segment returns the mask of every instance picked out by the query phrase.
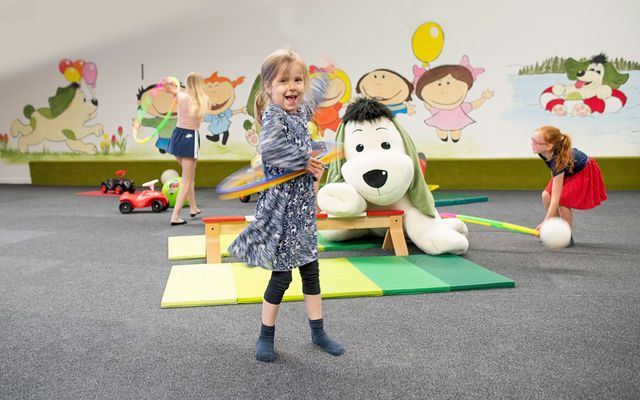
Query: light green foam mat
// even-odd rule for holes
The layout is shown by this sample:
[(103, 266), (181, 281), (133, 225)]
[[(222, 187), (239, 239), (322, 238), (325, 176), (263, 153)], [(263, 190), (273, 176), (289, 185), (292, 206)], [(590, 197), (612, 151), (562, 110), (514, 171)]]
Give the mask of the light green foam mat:
[(338, 258), (334, 259), (319, 259), (320, 273), (320, 285), (323, 298), (354, 297), (373, 296), (380, 296), (383, 294), (381, 288), (363, 274), (356, 268), (345, 258)]
[[(257, 303), (262, 302), (263, 296), (269, 280), (271, 276), (271, 272), (262, 268), (256, 267), (249, 267), (243, 263), (232, 263), (238, 303)], [(300, 275), (296, 268), (292, 274), (292, 281), (282, 300), (284, 301), (303, 300), (302, 285)]]
[(468, 260), (456, 255), (446, 255), (432, 256), (424, 254), (425, 255), (412, 255), (405, 257), (406, 259), (447, 284), (451, 286), (450, 290), (456, 290), (479, 289), (494, 288), (515, 287), (515, 281), (480, 266)]
[(383, 295), (410, 294), (420, 293), (449, 291), (451, 285), (449, 285), (409, 261), (405, 257), (391, 256), (378, 256), (374, 257), (351, 257), (347, 260), (377, 285), (382, 289)]
[(219, 304), (235, 304), (237, 300), (236, 288), (231, 264), (198, 264), (196, 265), (177, 265), (172, 267), (161, 302), (161, 308), (200, 306)]

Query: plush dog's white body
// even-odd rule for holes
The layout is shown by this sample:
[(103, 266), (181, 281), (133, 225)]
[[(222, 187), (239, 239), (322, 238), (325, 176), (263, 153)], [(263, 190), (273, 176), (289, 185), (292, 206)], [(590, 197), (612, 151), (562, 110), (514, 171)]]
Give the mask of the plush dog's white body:
[(103, 132), (103, 127), (100, 123), (89, 126), (83, 125), (97, 115), (97, 106), (90, 101), (86, 100), (85, 96), (81, 89), (76, 88), (73, 99), (62, 113), (54, 118), (50, 118), (42, 114), (40, 110), (34, 110), (27, 125), (16, 119), (12, 124), (10, 130), (13, 137), (18, 137), (18, 148), (20, 152), (25, 153), (29, 152), (29, 146), (40, 144), (45, 140), (55, 142), (65, 142), (71, 150), (88, 154), (96, 154), (97, 150), (95, 144), (85, 143), (81, 140), (90, 135), (101, 136)]
[[(462, 254), (468, 249), (467, 228), (463, 222), (455, 219), (441, 219), (433, 207), (434, 216), (427, 215), (412, 203), (409, 189), (416, 177), (415, 170), (417, 162), (408, 155), (401, 134), (391, 120), (382, 117), (374, 121), (348, 122), (344, 127), (344, 145), (345, 161), (341, 169), (344, 182), (328, 183), (318, 192), (318, 205), (324, 211), (330, 214), (341, 216), (357, 215), (369, 210), (387, 210), (396, 209), (404, 211), (404, 227), (407, 235), (415, 245), (428, 254), (440, 254), (445, 253)], [(346, 231), (323, 231), (323, 236), (330, 240), (339, 241), (369, 234), (369, 230), (348, 230)]]

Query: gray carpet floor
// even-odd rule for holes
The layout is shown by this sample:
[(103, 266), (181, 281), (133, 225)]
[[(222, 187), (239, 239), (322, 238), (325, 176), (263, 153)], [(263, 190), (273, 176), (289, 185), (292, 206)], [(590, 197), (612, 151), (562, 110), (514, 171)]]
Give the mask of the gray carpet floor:
[[(172, 263), (167, 260), (167, 236), (204, 234), (202, 220), (189, 220), (189, 225), (170, 227), (168, 212), (153, 214), (149, 209), (122, 216), (117, 209), (117, 197), (80, 197), (74, 193), (95, 188), (0, 186), (0, 399), (454, 399), (628, 399), (640, 397), (640, 192), (612, 192), (601, 208), (575, 213), (575, 248), (547, 251), (535, 237), (470, 224), (470, 248), (465, 257), (517, 281), (516, 288), (323, 301), (327, 332), (347, 346), (347, 352), (338, 358), (324, 353), (311, 344), (303, 302), (283, 304), (276, 329), (277, 363), (267, 365), (254, 360), (254, 345), (259, 328), (260, 304), (171, 309), (161, 310), (159, 305)], [(466, 192), (489, 197), (489, 202), (445, 207), (440, 210), (534, 226), (543, 218), (538, 192)], [(204, 215), (252, 215), (255, 204), (216, 200), (212, 189), (196, 190)], [(375, 249), (344, 253), (321, 253), (321, 257), (387, 254)]]

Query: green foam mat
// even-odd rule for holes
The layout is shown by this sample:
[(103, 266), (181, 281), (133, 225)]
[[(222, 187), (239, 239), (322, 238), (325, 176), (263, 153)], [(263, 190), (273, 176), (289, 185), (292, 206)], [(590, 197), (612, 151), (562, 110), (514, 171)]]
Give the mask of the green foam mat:
[(456, 255), (441, 255), (437, 256), (423, 255), (409, 255), (406, 259), (447, 284), (450, 285), (450, 290), (458, 290), (479, 289), (496, 288), (515, 287), (515, 281), (480, 266), (468, 260)]
[(379, 248), (382, 246), (383, 238), (379, 237), (373, 237), (369, 236), (361, 238), (340, 242), (330, 241), (323, 237), (320, 230), (318, 234), (318, 251), (339, 251), (354, 250), (374, 248)]
[[(411, 294), (457, 290), (481, 289), (515, 287), (514, 281), (480, 266), (459, 256), (451, 255), (434, 256), (422, 255), (414, 255), (405, 257), (387, 256), (320, 259), (320, 280), (323, 298), (335, 298)], [(251, 268), (242, 263), (213, 264), (177, 265), (172, 267), (161, 303), (162, 308), (184, 307), (244, 303), (260, 303), (272, 272), (259, 268)], [(293, 280), (283, 299), (285, 301), (303, 300), (301, 277), (298, 270), (293, 270)]]
[(451, 286), (409, 261), (405, 257), (391, 256), (378, 256), (376, 257), (354, 257), (348, 258), (348, 261), (377, 285), (382, 289), (383, 295), (409, 294), (448, 291)]
[(231, 264), (198, 264), (196, 265), (177, 265), (172, 267), (161, 302), (161, 308), (185, 307), (224, 304), (234, 304), (238, 301)]
[(436, 207), (452, 205), (473, 203), (480, 202), (487, 202), (489, 197), (485, 196), (471, 196), (463, 194), (457, 193), (450, 193), (439, 191), (433, 191), (432, 194), (434, 198)]

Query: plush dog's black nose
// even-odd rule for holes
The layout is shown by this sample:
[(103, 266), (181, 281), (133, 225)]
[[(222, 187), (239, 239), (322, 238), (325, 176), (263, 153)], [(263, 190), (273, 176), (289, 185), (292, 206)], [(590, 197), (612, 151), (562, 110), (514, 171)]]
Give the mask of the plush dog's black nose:
[(581, 70), (580, 70), (575, 74), (579, 77), (581, 77), (585, 75), (585, 71)]
[(388, 176), (387, 171), (383, 170), (375, 169), (369, 171), (363, 175), (364, 181), (370, 186), (374, 188), (379, 188), (383, 186), (386, 182)]
[(99, 105), (98, 104), (98, 100), (94, 98), (91, 100), (91, 103), (95, 106)]

